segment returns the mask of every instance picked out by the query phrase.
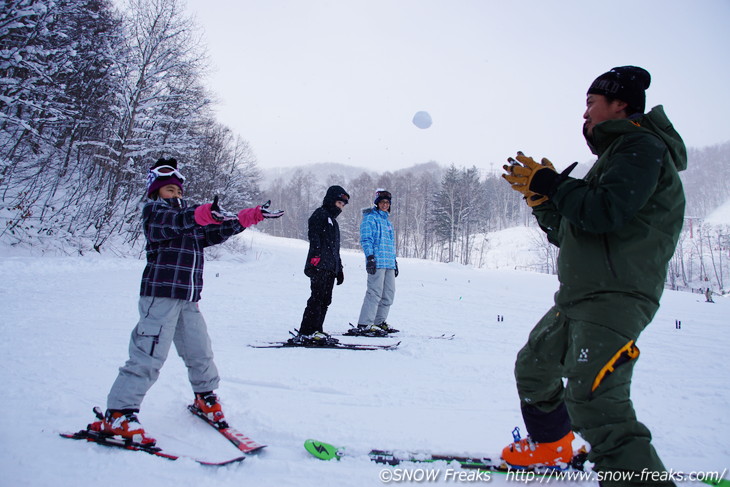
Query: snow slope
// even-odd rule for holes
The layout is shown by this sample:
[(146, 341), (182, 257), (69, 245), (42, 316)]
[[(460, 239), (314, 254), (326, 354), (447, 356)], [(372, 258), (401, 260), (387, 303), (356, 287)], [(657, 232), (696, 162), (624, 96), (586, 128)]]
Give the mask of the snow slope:
[(722, 225), (730, 226), (730, 199), (717, 208), (709, 215), (705, 218), (704, 222), (711, 225), (716, 226), (724, 226)]
[[(297, 327), (309, 292), (308, 280), (302, 273), (307, 244), (248, 231), (238, 237), (248, 250), (244, 255), (220, 253), (220, 260), (207, 262), (201, 308), (207, 321), (223, 383), (219, 390), (229, 422), (269, 446), (262, 455), (222, 468), (203, 467), (189, 460), (172, 461), (60, 438), (58, 432), (79, 430), (92, 420), (91, 407), (105, 404), (106, 395), (120, 365), (126, 360), (128, 337), (137, 320), (137, 300), (143, 260), (101, 257), (31, 257), (0, 250), (0, 297), (4, 305), (0, 319), (0, 378), (6, 409), (0, 417), (0, 485), (17, 486), (245, 486), (376, 486), (382, 467), (360, 457), (329, 463), (314, 459), (305, 452), (301, 442), (311, 437), (365, 451), (370, 448), (425, 449), (451, 453), (496, 454), (510, 439), (514, 425), (522, 426), (512, 372), (514, 358), (532, 326), (550, 306), (557, 283), (555, 276), (511, 270), (487, 270), (401, 258), (396, 299), (389, 322), (402, 330), (399, 350), (386, 352), (297, 349), (253, 349), (246, 345), (259, 341), (287, 339), (288, 331)], [(668, 467), (684, 471), (721, 471), (730, 465), (730, 381), (726, 356), (730, 343), (730, 299), (719, 297), (710, 305), (700, 295), (666, 291), (659, 314), (638, 342), (643, 352), (634, 373), (633, 398), (639, 416), (652, 430), (656, 447)], [(172, 350), (159, 380), (147, 396), (140, 415), (141, 422), (164, 449), (214, 459), (233, 457), (237, 450), (185, 410), (192, 396), (181, 359)], [(345, 283), (336, 289), (324, 329), (343, 332), (357, 318), (365, 288), (364, 259), (358, 252), (343, 252)], [(427, 337), (454, 332), (457, 338), (449, 341)], [(436, 464), (443, 485), (448, 465)], [(497, 475), (492, 484), (508, 483)], [(377, 339), (346, 338), (358, 342)]]

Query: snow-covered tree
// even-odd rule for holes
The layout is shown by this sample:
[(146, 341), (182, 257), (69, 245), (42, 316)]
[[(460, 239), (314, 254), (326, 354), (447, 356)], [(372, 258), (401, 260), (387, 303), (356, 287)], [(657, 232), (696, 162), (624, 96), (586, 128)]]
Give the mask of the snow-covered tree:
[(210, 201), (215, 195), (219, 196), (221, 205), (232, 210), (263, 203), (259, 186), (261, 178), (254, 153), (248, 142), (223, 125), (211, 121), (196, 138), (199, 142), (195, 150), (191, 150), (181, 162), (187, 167), (186, 172), (196, 175), (185, 188), (187, 197), (200, 201)]
[(139, 198), (145, 177), (140, 177), (154, 160), (164, 155), (182, 158), (196, 147), (195, 130), (209, 121), (208, 111), (211, 101), (202, 84), (206, 60), (194, 22), (184, 15), (183, 7), (178, 0), (129, 0), (127, 5), (123, 54), (118, 63), (122, 76), (116, 89), (117, 103), (107, 143), (97, 155), (96, 161), (103, 176), (104, 210), (97, 215), (95, 225), (97, 229), (96, 247), (118, 228), (118, 222), (128, 221), (136, 210), (130, 201)]
[(113, 65), (120, 32), (119, 22), (105, 0), (11, 0), (2, 3), (0, 18), (0, 182), (4, 224), (3, 233), (17, 234), (19, 239), (29, 235), (39, 236), (53, 234), (63, 227), (65, 211), (76, 206), (88, 187), (88, 161), (84, 146), (97, 140), (102, 121), (114, 102), (112, 87)]

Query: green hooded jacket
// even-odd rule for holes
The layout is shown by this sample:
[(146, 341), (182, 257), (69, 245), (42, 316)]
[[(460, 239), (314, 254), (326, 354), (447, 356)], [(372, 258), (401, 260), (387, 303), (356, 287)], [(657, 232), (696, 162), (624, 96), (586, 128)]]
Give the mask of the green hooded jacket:
[(555, 296), (556, 305), (570, 318), (602, 324), (635, 338), (651, 320), (657, 311), (665, 282), (668, 263), (674, 252), (683, 223), (685, 198), (678, 172), (687, 168), (686, 147), (661, 107), (657, 106), (648, 113), (635, 118), (610, 120), (597, 124), (588, 143), (597, 160), (584, 179), (568, 178), (559, 185), (555, 193), (548, 202), (533, 209), (534, 215), (551, 242), (559, 247), (558, 272), (560, 287)]

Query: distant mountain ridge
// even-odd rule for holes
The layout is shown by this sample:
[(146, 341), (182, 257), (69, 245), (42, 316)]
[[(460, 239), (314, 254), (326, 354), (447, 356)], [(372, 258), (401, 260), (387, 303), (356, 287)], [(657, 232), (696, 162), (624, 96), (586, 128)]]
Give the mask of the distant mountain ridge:
[(364, 172), (374, 175), (376, 171), (370, 171), (365, 168), (345, 165), (345, 164), (330, 162), (325, 162), (299, 166), (265, 169), (261, 169), (262, 177), (262, 186), (266, 187), (276, 180), (280, 178), (285, 181), (289, 180), (295, 172), (300, 171), (312, 173), (317, 180), (327, 180), (330, 175), (337, 175), (342, 176), (347, 180), (358, 177)]
[[(261, 169), (262, 179), (262, 187), (267, 187), (277, 179), (280, 178), (287, 182), (295, 172), (299, 171), (308, 172), (314, 175), (317, 180), (326, 180), (332, 175), (342, 176), (346, 180), (350, 180), (358, 177), (364, 173), (375, 176), (385, 171), (376, 171), (361, 167), (332, 162), (325, 162), (299, 166), (265, 169)], [(395, 174), (408, 171), (408, 172), (417, 173), (424, 171), (442, 170), (445, 168), (433, 160), (428, 162), (419, 164), (407, 168), (390, 171)]]

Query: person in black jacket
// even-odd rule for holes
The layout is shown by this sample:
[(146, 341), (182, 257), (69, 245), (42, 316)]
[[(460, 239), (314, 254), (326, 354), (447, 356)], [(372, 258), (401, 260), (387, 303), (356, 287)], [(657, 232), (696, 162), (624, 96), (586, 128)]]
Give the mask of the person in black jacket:
[(304, 271), (311, 281), (311, 295), (308, 300), (297, 336), (289, 340), (292, 344), (301, 345), (325, 345), (337, 343), (337, 340), (324, 333), (323, 325), (328, 307), (331, 303), (335, 280), (339, 286), (344, 280), (343, 268), (340, 256), (340, 236), (339, 227), (336, 219), (348, 202), (349, 194), (340, 186), (335, 185), (328, 188), (322, 205), (313, 212), (308, 221), (308, 236), (310, 244)]

